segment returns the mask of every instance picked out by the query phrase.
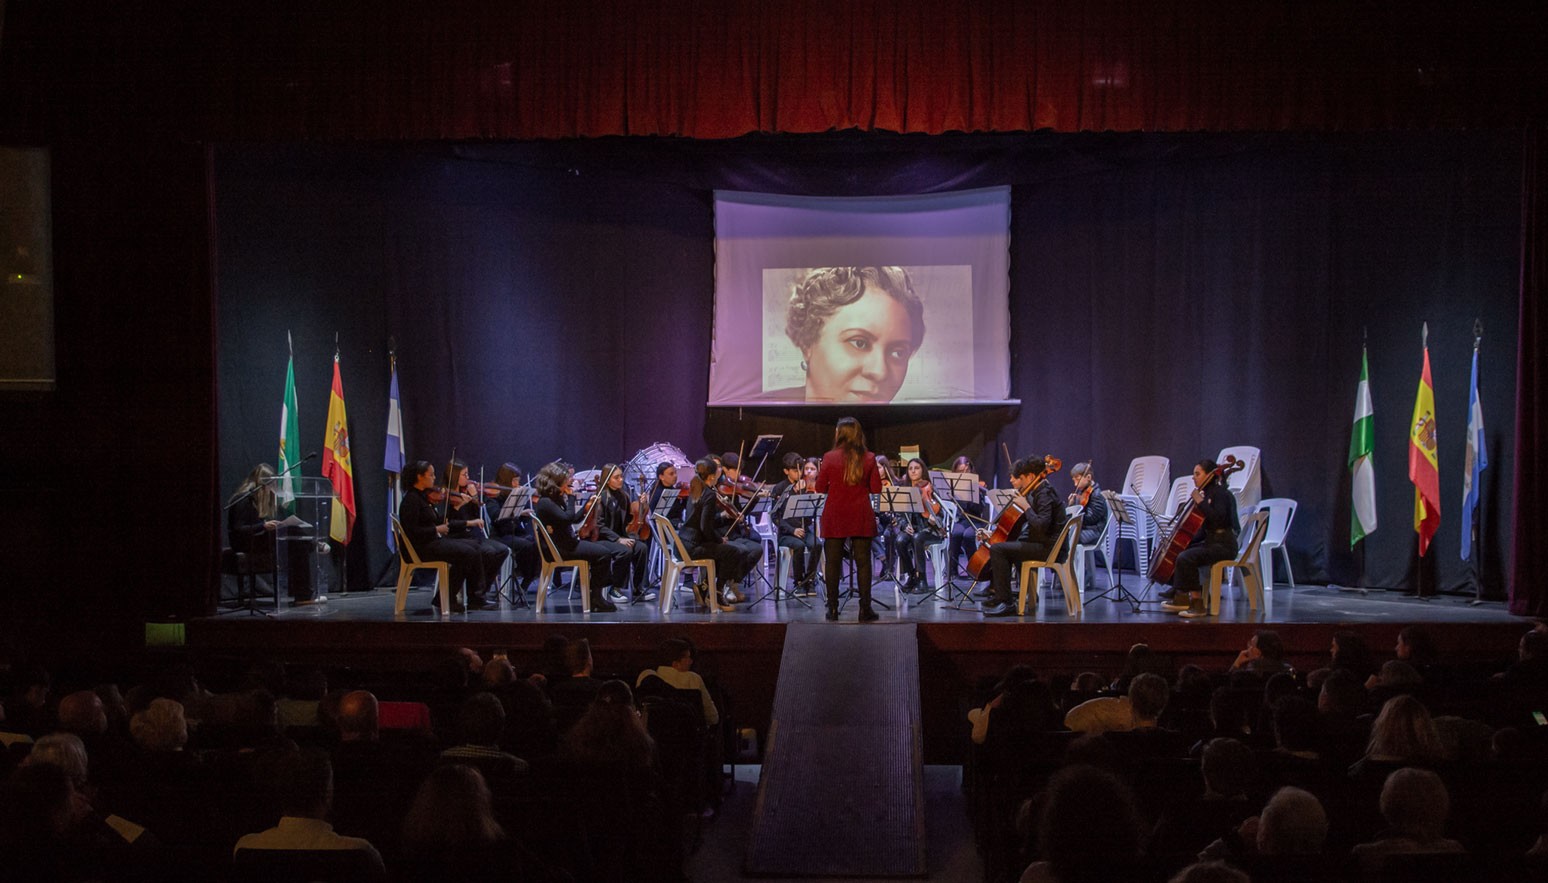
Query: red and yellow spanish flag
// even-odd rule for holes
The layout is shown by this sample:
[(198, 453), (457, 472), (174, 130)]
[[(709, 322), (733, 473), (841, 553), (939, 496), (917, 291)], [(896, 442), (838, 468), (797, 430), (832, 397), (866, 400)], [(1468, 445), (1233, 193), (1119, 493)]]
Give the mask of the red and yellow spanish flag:
[(1433, 387), (1427, 345), (1424, 349), (1422, 373), (1411, 423), (1408, 463), (1409, 477), (1415, 488), (1414, 528), (1418, 535), (1418, 548), (1420, 557), (1424, 556), (1440, 522), (1440, 506), (1436, 426)]
[(330, 538), (343, 544), (349, 544), (356, 513), (348, 428), (338, 355), (334, 359), (332, 386), (329, 402), (321, 474), (331, 482), (333, 489), (333, 516), (330, 520)]

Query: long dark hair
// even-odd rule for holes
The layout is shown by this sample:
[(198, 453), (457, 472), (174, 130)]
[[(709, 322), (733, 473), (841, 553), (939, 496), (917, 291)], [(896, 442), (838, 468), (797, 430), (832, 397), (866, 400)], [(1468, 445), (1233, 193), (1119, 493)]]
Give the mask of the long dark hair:
[(561, 489), (569, 477), (570, 467), (562, 461), (555, 461), (543, 466), (534, 479), (533, 484), (535, 491), (540, 495), (563, 504)]
[(834, 441), (834, 448), (842, 451), (844, 458), (844, 480), (847, 485), (859, 485), (864, 473), (864, 457), (867, 452), (866, 438), (858, 420), (852, 417), (843, 417), (836, 423)]

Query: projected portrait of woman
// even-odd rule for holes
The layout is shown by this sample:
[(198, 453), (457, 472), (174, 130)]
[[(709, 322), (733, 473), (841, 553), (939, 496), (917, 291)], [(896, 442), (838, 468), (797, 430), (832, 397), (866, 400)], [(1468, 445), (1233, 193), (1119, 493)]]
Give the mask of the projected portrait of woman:
[(910, 361), (922, 344), (925, 330), (924, 309), (905, 268), (895, 267), (832, 267), (812, 269), (793, 286), (786, 313), (785, 334), (801, 353), (807, 402), (864, 403), (891, 402), (907, 377)]

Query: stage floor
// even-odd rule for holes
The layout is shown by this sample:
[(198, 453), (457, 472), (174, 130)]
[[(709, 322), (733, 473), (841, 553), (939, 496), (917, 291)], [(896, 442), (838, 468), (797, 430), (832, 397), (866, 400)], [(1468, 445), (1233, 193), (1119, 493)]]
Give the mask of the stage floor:
[[(1251, 610), (1244, 596), (1229, 593), (1222, 597), (1220, 616), (1189, 621), (1160, 609), (1160, 601), (1145, 601), (1136, 612), (1130, 605), (1089, 594), (1080, 616), (1067, 616), (1062, 596), (1046, 588), (1035, 608), (1029, 595), (1027, 613), (1020, 617), (984, 618), (975, 602), (947, 602), (919, 593), (897, 595), (891, 581), (883, 581), (873, 593), (883, 620), (925, 623), (975, 623), (1010, 626), (1029, 623), (1057, 623), (1075, 626), (1147, 623), (1191, 627), (1209, 624), (1319, 623), (1323, 624), (1386, 623), (1526, 623), (1507, 612), (1504, 601), (1473, 603), (1461, 596), (1437, 596), (1425, 599), (1386, 590), (1361, 591), (1320, 586), (1279, 586), (1266, 594), (1262, 610)], [(780, 623), (822, 621), (824, 607), (820, 597), (753, 600), (717, 614), (693, 606), (691, 595), (682, 591), (670, 614), (662, 615), (658, 602), (621, 605), (616, 613), (583, 614), (578, 596), (572, 600), (566, 590), (550, 593), (547, 610), (539, 615), (532, 606), (513, 605), (504, 597), (497, 608), (451, 615), (446, 620), (471, 623), (631, 623)], [(270, 603), (258, 606), (280, 622), (434, 622), (442, 618), (430, 611), (432, 593), (426, 589), (410, 591), (404, 615), (395, 617), (392, 589), (332, 595), (325, 603), (295, 607), (285, 606), (275, 614)], [(247, 616), (245, 607), (218, 613), (222, 621)], [(845, 620), (853, 620), (856, 605), (851, 599), (843, 610)], [(527, 595), (529, 604), (535, 603), (535, 594)]]

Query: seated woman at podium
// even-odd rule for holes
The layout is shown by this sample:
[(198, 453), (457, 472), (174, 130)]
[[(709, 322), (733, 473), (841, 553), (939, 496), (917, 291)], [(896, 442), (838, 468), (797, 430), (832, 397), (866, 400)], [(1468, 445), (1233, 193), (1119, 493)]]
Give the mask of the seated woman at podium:
[(509, 496), (514, 489), (522, 487), (525, 480), (521, 469), (513, 463), (507, 461), (496, 471), (495, 490), (489, 510), (492, 521), (491, 537), (509, 547), (513, 563), (520, 580), (520, 590), (524, 592), (536, 579), (540, 571), (540, 563), (536, 543), (524, 518), (517, 516), (502, 518)]
[(275, 489), (275, 472), (268, 463), (260, 463), (247, 476), (228, 502), (227, 517), (227, 536), (231, 550), (246, 555), (248, 572), (255, 575), (272, 574), (277, 570), (277, 543), (281, 535), (285, 537), (288, 566), (287, 585), (293, 604), (311, 604), (316, 598), (312, 575), (313, 553), (312, 539), (295, 528), (281, 528)]
[(778, 530), (778, 547), (792, 549), (792, 577), (797, 587), (808, 590), (814, 584), (819, 566), (821, 553), (815, 529), (808, 518), (793, 519), (783, 517), (790, 496), (812, 493), (810, 482), (815, 481), (816, 467), (812, 467), (810, 481), (806, 478), (807, 461), (797, 453), (791, 452), (784, 455), (782, 462), (783, 479), (774, 485), (771, 492), (777, 510), (770, 515)]

